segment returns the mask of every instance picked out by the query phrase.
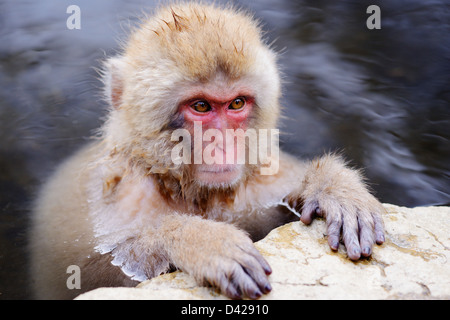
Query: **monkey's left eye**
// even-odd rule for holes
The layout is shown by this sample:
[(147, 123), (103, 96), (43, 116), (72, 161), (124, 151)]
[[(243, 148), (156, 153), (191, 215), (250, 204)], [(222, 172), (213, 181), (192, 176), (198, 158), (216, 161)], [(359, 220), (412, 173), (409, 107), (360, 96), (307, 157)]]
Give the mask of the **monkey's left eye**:
[(240, 98), (237, 98), (230, 104), (229, 109), (238, 110), (243, 108), (245, 104), (245, 103), (244, 99)]
[(193, 109), (198, 112), (203, 113), (210, 111), (211, 109), (210, 105), (207, 102), (203, 101), (199, 101), (195, 103), (192, 106)]

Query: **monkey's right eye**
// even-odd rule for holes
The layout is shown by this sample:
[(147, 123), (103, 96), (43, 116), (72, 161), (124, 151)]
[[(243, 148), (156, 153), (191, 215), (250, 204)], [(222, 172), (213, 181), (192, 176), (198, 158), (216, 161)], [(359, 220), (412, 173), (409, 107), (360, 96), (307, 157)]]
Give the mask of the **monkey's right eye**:
[(203, 101), (199, 101), (195, 103), (192, 106), (193, 109), (198, 112), (203, 113), (210, 111), (211, 109), (210, 105), (207, 102)]

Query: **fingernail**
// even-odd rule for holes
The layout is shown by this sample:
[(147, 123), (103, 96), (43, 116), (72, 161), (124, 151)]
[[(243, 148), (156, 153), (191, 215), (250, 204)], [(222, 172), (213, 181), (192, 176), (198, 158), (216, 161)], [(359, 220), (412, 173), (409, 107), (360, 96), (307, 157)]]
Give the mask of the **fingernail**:
[(255, 291), (253, 294), (252, 298), (257, 299), (261, 297), (262, 295), (263, 294), (259, 291)]
[(269, 267), (265, 267), (264, 270), (266, 275), (270, 275), (272, 273), (272, 269)]
[(351, 260), (357, 260), (359, 259), (361, 255), (361, 251), (360, 248), (353, 248), (351, 251), (351, 255), (349, 255), (349, 256)]
[(334, 250), (338, 250), (339, 246), (339, 241), (335, 241), (337, 242), (333, 243), (333, 248)]
[(383, 234), (382, 235), (378, 235), (376, 243), (379, 245), (385, 242), (385, 238)]
[(338, 250), (339, 245), (339, 241), (335, 240), (337, 241), (330, 240), (332, 241), (329, 244), (330, 248), (334, 251)]

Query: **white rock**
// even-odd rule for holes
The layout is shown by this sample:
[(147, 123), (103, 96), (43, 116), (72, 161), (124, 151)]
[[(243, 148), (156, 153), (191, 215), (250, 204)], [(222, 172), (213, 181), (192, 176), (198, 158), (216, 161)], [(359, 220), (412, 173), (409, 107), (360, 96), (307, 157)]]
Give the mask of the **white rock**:
[[(341, 245), (337, 253), (328, 248), (324, 220), (316, 220), (309, 227), (297, 221), (274, 230), (264, 239), (256, 243), (257, 247), (266, 258), (274, 271), (269, 278), (273, 288), (272, 292), (260, 299), (450, 299), (450, 218), (450, 207), (421, 207), (412, 209), (385, 204), (387, 212), (384, 217), (386, 232), (386, 243), (375, 247), (371, 258), (353, 262), (346, 257), (345, 247)], [(135, 288), (101, 288), (81, 295), (76, 299), (226, 299), (211, 288), (198, 286), (190, 276), (182, 272), (174, 272), (143, 282)]]

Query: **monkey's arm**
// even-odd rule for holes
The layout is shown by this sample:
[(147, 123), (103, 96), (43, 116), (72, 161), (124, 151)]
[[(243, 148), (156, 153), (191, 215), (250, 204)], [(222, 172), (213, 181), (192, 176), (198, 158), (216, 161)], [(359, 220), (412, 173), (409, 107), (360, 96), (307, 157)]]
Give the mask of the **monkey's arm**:
[(193, 276), (199, 284), (209, 285), (219, 288), (221, 292), (231, 298), (238, 298), (247, 297), (253, 299), (259, 298), (263, 293), (268, 293), (271, 289), (267, 276), (271, 272), (271, 268), (255, 247), (246, 233), (229, 224), (200, 218), (201, 217), (182, 214), (170, 213), (162, 216), (157, 228), (150, 228), (142, 233), (133, 246), (135, 251), (141, 248), (146, 252), (151, 248), (159, 248), (155, 253), (159, 256), (159, 260), (166, 261), (177, 268), (182, 270)]
[[(349, 168), (340, 157), (333, 155), (327, 155), (307, 163), (297, 164), (301, 168), (296, 171), (297, 179), (296, 185), (285, 199), (291, 207), (301, 214), (301, 221), (309, 225), (316, 215), (326, 218), (328, 237), (328, 243), (332, 250), (338, 249), (341, 232), (350, 259), (355, 260), (359, 259), (361, 255), (366, 257), (371, 255), (373, 243), (380, 244), (384, 242), (384, 228), (381, 215), (385, 211), (378, 200), (369, 192), (360, 172)], [(285, 160), (290, 162), (294, 161), (290, 157)]]

